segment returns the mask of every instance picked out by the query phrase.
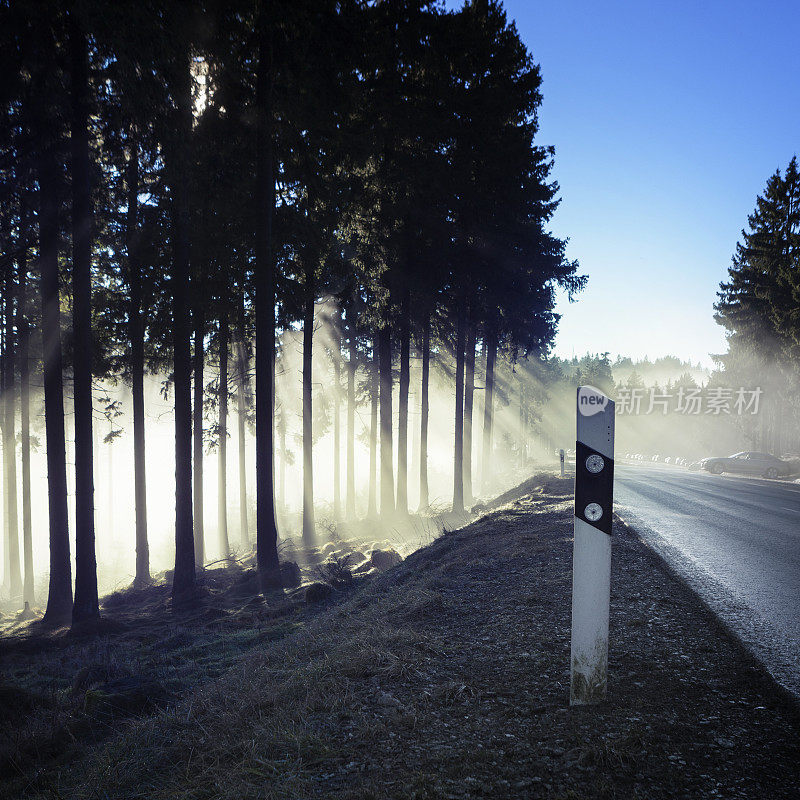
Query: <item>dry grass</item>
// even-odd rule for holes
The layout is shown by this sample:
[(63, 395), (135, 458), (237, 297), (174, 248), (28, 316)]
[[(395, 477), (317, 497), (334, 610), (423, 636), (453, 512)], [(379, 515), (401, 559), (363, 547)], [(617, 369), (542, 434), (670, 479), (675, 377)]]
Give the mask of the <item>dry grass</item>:
[[(421, 639), (407, 624), (441, 602), (433, 592), (422, 589), (364, 592), (327, 614), (296, 605), (288, 615), (270, 620), (269, 607), (231, 608), (208, 605), (181, 622), (167, 616), (156, 623), (161, 602), (166, 603), (166, 587), (151, 588), (146, 616), (121, 635), (74, 643), (64, 633), (43, 642), (20, 639), (5, 660), (15, 677), (30, 684), (24, 718), (5, 730), (2, 755), (8, 790), (36, 797), (241, 797), (268, 777), (270, 787), (264, 797), (300, 797), (309, 789), (309, 771), (323, 763), (338, 764), (341, 758), (339, 738), (331, 731), (331, 717), (346, 719), (365, 704), (389, 709), (374, 681), (411, 674)], [(126, 714), (109, 707), (104, 686), (145, 674), (154, 700)], [(350, 741), (370, 742), (375, 733), (373, 724), (348, 722)], [(350, 586), (336, 560), (327, 563), (325, 577), (342, 589)], [(131, 606), (123, 596), (113, 596), (109, 606), (120, 609)], [(88, 753), (91, 762), (73, 770), (69, 765)], [(226, 778), (224, 765), (236, 764), (236, 779)], [(355, 610), (360, 618), (357, 632), (350, 629)]]
[[(229, 611), (209, 629), (186, 623), (156, 636), (150, 644), (164, 651), (163, 675), (186, 676), (189, 661), (203, 678), (138, 716), (118, 717), (99, 738), (77, 737), (60, 759), (42, 752), (30, 758), (23, 778), (5, 784), (6, 795), (38, 798), (208, 800), (335, 798), (416, 798), (539, 797), (555, 798), (794, 797), (792, 776), (800, 751), (794, 722), (742, 662), (740, 653), (711, 626), (685, 591), (660, 572), (632, 535), (614, 545), (625, 566), (615, 577), (620, 606), (612, 609), (615, 641), (613, 698), (596, 709), (567, 709), (570, 499), (564, 482), (549, 476), (535, 487), (529, 483), (473, 525), (443, 536), (387, 573), (338, 593), (327, 607), (298, 607), (276, 618), (265, 611)], [(64, 649), (68, 675), (82, 662), (98, 664), (105, 681), (129, 670), (133, 652), (95, 641)], [(79, 706), (82, 688), (68, 707), (59, 687), (54, 706), (38, 709), (42, 721), (70, 724), (88, 712)], [(687, 652), (718, 676), (715, 695), (700, 694), (696, 666)], [(751, 718), (755, 704), (770, 708), (770, 718)], [(716, 744), (722, 734), (736, 739), (735, 751)], [(634, 622), (647, 618), (651, 626), (628, 625), (622, 607)], [(647, 580), (648, 598), (638, 591)]]
[[(343, 745), (369, 746), (382, 722), (370, 722), (363, 712), (355, 725), (351, 716), (370, 705), (409, 714), (379, 693), (378, 682), (383, 678), (400, 677), (413, 671), (419, 645), (424, 641), (408, 629), (386, 623), (388, 609), (395, 606), (390, 595), (377, 600), (360, 614), (360, 632), (342, 640), (342, 628), (348, 620), (317, 622), (294, 637), (247, 657), (244, 663), (230, 670), (223, 681), (212, 682), (195, 691), (188, 701), (159, 711), (155, 716), (130, 723), (124, 734), (103, 747), (87, 772), (84, 766), (67, 772), (59, 790), (78, 797), (180, 798), (199, 797), (303, 797), (313, 790), (313, 771), (340, 766), (345, 756)], [(48, 796), (50, 778), (44, 778), (38, 796)]]

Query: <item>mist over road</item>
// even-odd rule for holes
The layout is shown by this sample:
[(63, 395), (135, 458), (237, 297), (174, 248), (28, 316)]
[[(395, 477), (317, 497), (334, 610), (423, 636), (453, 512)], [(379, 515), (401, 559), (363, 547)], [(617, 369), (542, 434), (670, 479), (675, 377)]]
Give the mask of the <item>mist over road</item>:
[(655, 467), (619, 465), (615, 466), (615, 501), (619, 515), (632, 524), (669, 563), (677, 569), (706, 601), (736, 631), (782, 683), (800, 696), (800, 485)]

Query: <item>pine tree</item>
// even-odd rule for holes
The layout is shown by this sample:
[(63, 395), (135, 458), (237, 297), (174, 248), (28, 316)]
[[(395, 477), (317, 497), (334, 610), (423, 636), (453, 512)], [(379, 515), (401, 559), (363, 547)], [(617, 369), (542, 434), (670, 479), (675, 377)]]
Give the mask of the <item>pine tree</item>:
[(75, 499), (76, 511), (75, 594), (72, 615), (73, 626), (95, 622), (99, 617), (95, 539), (92, 419), (92, 342), (91, 317), (91, 270), (93, 219), (91, 203), (88, 125), (89, 107), (88, 43), (81, 21), (73, 10), (68, 17), (71, 76), (72, 210), (73, 348), (75, 421)]
[(783, 176), (779, 169), (768, 180), (764, 193), (757, 198), (755, 210), (748, 217), (748, 230), (743, 230), (728, 271), (729, 280), (720, 284), (714, 319), (726, 328), (728, 351), (715, 357), (722, 367), (723, 377), (730, 385), (747, 385), (757, 373), (765, 396), (761, 411), (762, 425), (757, 435), (763, 450), (779, 453), (783, 450), (783, 415), (798, 411), (793, 405), (800, 364), (800, 182), (797, 159), (793, 157)]
[(168, 176), (171, 192), (172, 298), (176, 481), (175, 535), (176, 549), (172, 591), (173, 600), (182, 603), (192, 599), (196, 584), (192, 497), (192, 446), (190, 311), (191, 296), (189, 255), (190, 241), (189, 175), (190, 165), (189, 149), (192, 139), (192, 112), (190, 58), (190, 44), (185, 29), (186, 21), (182, 19), (177, 24), (178, 40), (169, 72), (170, 89), (174, 102), (173, 125), (166, 153)]
[(56, 101), (58, 73), (56, 58), (56, 39), (50, 20), (39, 19), (33, 39), (34, 57), (31, 127), (40, 133), (36, 157), (36, 176), (39, 189), (38, 196), (39, 258), (45, 413), (50, 555), (50, 571), (48, 597), (44, 621), (52, 625), (62, 625), (70, 620), (72, 609), (72, 588), (67, 505), (66, 445), (64, 417), (61, 326), (58, 259), (60, 233), (59, 226), (59, 211), (63, 196), (62, 179), (63, 147), (61, 122), (53, 112), (59, 107)]
[(752, 349), (771, 362), (785, 354), (796, 362), (800, 359), (800, 178), (796, 156), (791, 161), (783, 177), (779, 169), (768, 180), (764, 194), (757, 198), (755, 211), (748, 216), (748, 230), (743, 230), (729, 271), (729, 282), (720, 284), (715, 319), (728, 330), (732, 345)]
[(275, 272), (272, 236), (272, 227), (275, 205), (274, 128), (273, 88), (274, 83), (272, 3), (264, 3), (256, 23), (258, 43), (255, 107), (256, 117), (256, 184), (254, 197), (255, 255), (255, 349), (256, 417), (256, 534), (257, 560), (262, 589), (268, 591), (281, 587), (280, 568), (277, 549), (278, 536), (275, 511), (273, 468), (274, 430), (275, 294)]

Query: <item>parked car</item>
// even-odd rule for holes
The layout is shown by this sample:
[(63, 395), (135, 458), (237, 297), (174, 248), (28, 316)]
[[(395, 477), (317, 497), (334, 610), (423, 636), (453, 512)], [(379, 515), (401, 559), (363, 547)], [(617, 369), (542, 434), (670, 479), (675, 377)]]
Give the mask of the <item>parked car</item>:
[(720, 474), (724, 472), (751, 475), (755, 475), (772, 478), (784, 477), (790, 475), (791, 469), (789, 464), (774, 456), (764, 453), (748, 451), (744, 451), (725, 458), (705, 458), (700, 461), (700, 468), (715, 474)]

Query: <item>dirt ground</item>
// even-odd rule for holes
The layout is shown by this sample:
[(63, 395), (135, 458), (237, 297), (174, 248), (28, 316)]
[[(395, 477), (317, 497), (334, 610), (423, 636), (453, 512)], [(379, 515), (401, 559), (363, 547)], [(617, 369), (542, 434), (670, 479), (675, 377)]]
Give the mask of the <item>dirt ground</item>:
[[(20, 644), (0, 658), (7, 683), (28, 688), (2, 725), (6, 762), (0, 797), (75, 798), (574, 798), (797, 798), (800, 772), (800, 722), (796, 710), (697, 599), (662, 566), (631, 530), (617, 524), (614, 534), (608, 701), (596, 707), (568, 707), (572, 521), (571, 481), (540, 475), (492, 504), (475, 523), (441, 537), (389, 570), (341, 587), (320, 604), (287, 604), (285, 599), (240, 598), (238, 608), (203, 626), (205, 642), (192, 624), (185, 625), (180, 649), (170, 651), (177, 683), (168, 685), (169, 670), (158, 672), (157, 689), (142, 689), (147, 702), (125, 711), (108, 704), (108, 692), (91, 695), (91, 677), (79, 677), (80, 648), (105, 648), (108, 664), (131, 631), (111, 633), (89, 643), (67, 643), (26, 657)], [(80, 719), (84, 727), (59, 738), (57, 748), (24, 751), (32, 732), (52, 733), (54, 706), (67, 730)], [(38, 664), (40, 684), (33, 685), (27, 662)], [(41, 687), (49, 680), (54, 688), (49, 696)]]

